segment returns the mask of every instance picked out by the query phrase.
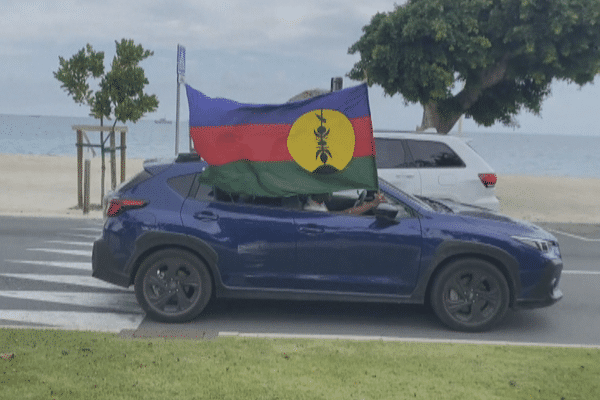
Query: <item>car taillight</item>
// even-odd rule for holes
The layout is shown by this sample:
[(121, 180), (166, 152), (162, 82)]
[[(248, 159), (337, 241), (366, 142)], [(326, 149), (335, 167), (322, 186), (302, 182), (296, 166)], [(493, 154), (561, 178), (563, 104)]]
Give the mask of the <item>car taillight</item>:
[(146, 201), (142, 200), (113, 199), (112, 198), (106, 212), (107, 217), (114, 217), (119, 215), (125, 211), (129, 209), (138, 208), (144, 207), (147, 203)]
[(481, 181), (485, 187), (494, 187), (497, 181), (497, 179), (496, 174), (487, 173), (485, 174), (480, 174), (478, 175)]

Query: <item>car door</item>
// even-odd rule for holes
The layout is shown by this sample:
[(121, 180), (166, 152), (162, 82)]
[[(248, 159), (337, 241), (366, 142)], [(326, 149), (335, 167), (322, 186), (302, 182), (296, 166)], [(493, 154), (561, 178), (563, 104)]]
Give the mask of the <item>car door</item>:
[(421, 251), (421, 230), (418, 218), (412, 217), (401, 218), (395, 223), (383, 222), (372, 216), (353, 215), (340, 213), (305, 211), (294, 219), (298, 233), (298, 247), (297, 280), (298, 288), (335, 292), (348, 292), (370, 294), (402, 295), (412, 292), (418, 276)]
[(223, 284), (228, 287), (245, 288), (282, 288), (293, 286), (286, 277), (293, 276), (296, 263), (296, 248), (297, 232), (293, 219), (294, 211), (268, 204), (258, 205), (251, 202), (240, 202), (239, 196), (231, 196), (223, 192), (215, 191), (209, 185), (201, 184), (195, 196), (188, 198), (183, 205), (181, 214), (183, 225), (191, 229), (194, 235), (211, 243), (218, 256), (218, 266)]
[(411, 155), (413, 164), (419, 169), (421, 180), (421, 195), (429, 197), (445, 198), (457, 200), (461, 197), (456, 191), (458, 179), (465, 170), (466, 166), (462, 159), (446, 144), (442, 142), (427, 140), (419, 140), (407, 139), (406, 144)]
[(399, 138), (375, 138), (376, 146), (376, 162), (378, 171), (378, 175), (395, 186), (411, 194), (421, 195), (422, 187), (420, 171), (410, 163), (410, 158), (403, 143), (404, 140)]

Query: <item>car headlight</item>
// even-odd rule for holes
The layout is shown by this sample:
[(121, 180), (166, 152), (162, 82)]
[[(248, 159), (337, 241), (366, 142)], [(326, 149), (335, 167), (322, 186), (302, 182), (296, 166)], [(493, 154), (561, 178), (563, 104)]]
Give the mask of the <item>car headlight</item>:
[(544, 253), (551, 252), (555, 247), (558, 248), (558, 243), (554, 241), (549, 240), (537, 239), (533, 238), (516, 236), (512, 236), (512, 238), (517, 240), (525, 244), (535, 248)]

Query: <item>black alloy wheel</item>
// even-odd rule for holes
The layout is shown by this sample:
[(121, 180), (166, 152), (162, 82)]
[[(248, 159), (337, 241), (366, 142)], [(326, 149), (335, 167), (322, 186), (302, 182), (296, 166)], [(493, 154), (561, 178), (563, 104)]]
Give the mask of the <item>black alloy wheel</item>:
[(152, 319), (164, 322), (185, 322), (197, 317), (204, 309), (210, 300), (212, 292), (212, 284), (210, 274), (204, 262), (192, 253), (178, 249), (165, 249), (152, 254), (142, 262), (135, 278), (135, 292), (139, 304)]
[(446, 266), (436, 277), (431, 292), (431, 305), (436, 314), (446, 325), (455, 330), (471, 332), (478, 332), (488, 330), (500, 321), (505, 315), (508, 309), (510, 292), (506, 279), (502, 273), (493, 264), (480, 259), (470, 258), (455, 261)]

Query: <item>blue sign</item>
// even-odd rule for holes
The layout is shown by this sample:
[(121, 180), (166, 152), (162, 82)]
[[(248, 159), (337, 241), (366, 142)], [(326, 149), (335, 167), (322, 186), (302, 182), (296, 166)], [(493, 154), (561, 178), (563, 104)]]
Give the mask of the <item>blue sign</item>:
[(185, 75), (185, 47), (180, 45), (178, 45), (177, 58), (177, 71), (178, 75), (183, 76)]

